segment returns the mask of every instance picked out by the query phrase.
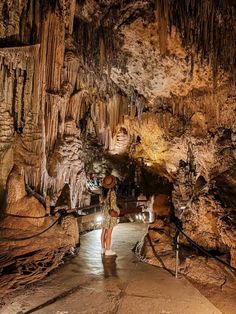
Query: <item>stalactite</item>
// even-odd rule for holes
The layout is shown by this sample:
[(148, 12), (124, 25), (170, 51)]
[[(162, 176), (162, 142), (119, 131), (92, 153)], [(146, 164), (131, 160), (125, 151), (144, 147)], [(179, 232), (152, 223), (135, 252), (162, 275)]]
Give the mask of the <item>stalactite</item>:
[(120, 100), (119, 95), (114, 95), (109, 101), (107, 105), (108, 119), (108, 124), (109, 124), (112, 135), (114, 135), (115, 131), (115, 129), (119, 121), (119, 102)]
[(100, 58), (99, 59), (100, 67), (103, 67), (105, 65), (106, 61), (106, 53), (104, 40), (102, 36), (100, 36), (99, 39), (99, 51), (100, 49), (99, 54)]
[(109, 76), (110, 68), (115, 60), (116, 52), (114, 40), (114, 36), (113, 29), (110, 27), (101, 26), (103, 25), (98, 26), (94, 23), (87, 23), (79, 19), (75, 19), (75, 24), (74, 31), (75, 29), (74, 35), (79, 45), (79, 53), (82, 57), (83, 63), (92, 70), (98, 72), (102, 73), (106, 68)]
[(79, 71), (80, 65), (80, 61), (77, 55), (72, 51), (66, 51), (64, 61), (64, 66), (62, 70), (62, 81), (68, 82), (73, 88), (73, 90), (78, 90), (78, 87), (76, 86), (77, 82), (77, 78)]
[(79, 91), (72, 94), (69, 101), (66, 112), (66, 117), (71, 118), (78, 124), (80, 119), (83, 117), (84, 113), (84, 101), (83, 103), (84, 96), (85, 98), (87, 94), (87, 90), (85, 89), (80, 91)]
[[(225, 70), (235, 74), (235, 64), (236, 48), (234, 44), (236, 15), (235, 16), (236, 7), (235, 3), (229, 0), (225, 1), (221, 0), (216, 2), (211, 0), (204, 1), (186, 0), (171, 1), (169, 0), (157, 0), (158, 17), (162, 27), (161, 28), (160, 40), (166, 36), (166, 23), (168, 24), (170, 29), (171, 29), (173, 25), (179, 30), (185, 45), (194, 47), (197, 54), (201, 55), (202, 60), (207, 59), (212, 66), (213, 78), (215, 84), (219, 66), (222, 66)], [(161, 43), (164, 48), (166, 43)]]
[(43, 33), (42, 44), (45, 48), (44, 52), (46, 55), (46, 62), (47, 66), (45, 68), (45, 77), (46, 89), (52, 91), (56, 90), (56, 91), (60, 90), (61, 80), (61, 70), (64, 60), (64, 39), (65, 33), (64, 26), (61, 20), (61, 18), (54, 13), (49, 13), (47, 18), (43, 26)]
[[(32, 97), (34, 94), (38, 86), (34, 85), (35, 74), (32, 70), (35, 65), (36, 56), (38, 51), (38, 45), (15, 48), (10, 48), (0, 49), (0, 54), (2, 57), (3, 81), (4, 87), (3, 104), (5, 108), (3, 109), (2, 116), (6, 118), (1, 121), (8, 124), (7, 130), (3, 124), (1, 129), (3, 133), (1, 135), (2, 140), (1, 143), (4, 144), (4, 134), (8, 130), (7, 132), (10, 137), (6, 138), (6, 145), (2, 146), (2, 152), (11, 146), (14, 138), (13, 127), (15, 127), (15, 134), (20, 132), (20, 136), (16, 137), (17, 141), (15, 143), (15, 160), (11, 163), (15, 162), (26, 167), (31, 167), (33, 163), (36, 169), (33, 173), (31, 168), (30, 171), (32, 180), (27, 176), (29, 180), (35, 182), (33, 178), (34, 174), (37, 173), (39, 165), (38, 164), (35, 157), (42, 149), (41, 140), (41, 129), (37, 131), (37, 122), (39, 113), (35, 109), (40, 105), (37, 103), (37, 97)], [(38, 181), (35, 186), (39, 186), (39, 181)], [(35, 115), (31, 115), (32, 111)]]
[(162, 1), (157, 0), (156, 2), (157, 10), (156, 18), (158, 23), (159, 38), (160, 52), (163, 56), (166, 53), (167, 47), (168, 26), (169, 22), (169, 12), (170, 0)]
[(73, 28), (74, 16), (75, 12), (76, 0), (59, 0), (59, 2), (61, 9), (64, 22), (66, 31), (70, 34), (72, 34)]

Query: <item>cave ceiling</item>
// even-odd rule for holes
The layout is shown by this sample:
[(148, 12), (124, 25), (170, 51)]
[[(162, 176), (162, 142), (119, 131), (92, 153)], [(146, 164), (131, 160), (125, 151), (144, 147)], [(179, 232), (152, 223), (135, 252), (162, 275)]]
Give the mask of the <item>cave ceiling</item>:
[[(23, 167), (27, 183), (45, 195), (50, 192), (55, 200), (65, 182), (70, 182), (76, 199), (83, 196), (78, 192), (86, 182), (86, 171), (105, 173), (113, 165), (105, 166), (106, 153), (121, 156), (126, 155), (172, 181), (176, 178), (180, 160), (185, 160), (191, 146), (198, 173), (208, 180), (227, 172), (235, 163), (235, 59), (235, 40), (236, 26), (234, 1), (170, 1), (165, 0), (153, 1), (74, 1), (53, 0), (49, 1), (38, 0), (34, 2), (25, 1), (2, 1), (0, 8), (2, 13), (0, 23), (1, 92), (1, 125), (2, 189), (13, 163)], [(222, 141), (223, 132), (229, 132), (230, 139)]]

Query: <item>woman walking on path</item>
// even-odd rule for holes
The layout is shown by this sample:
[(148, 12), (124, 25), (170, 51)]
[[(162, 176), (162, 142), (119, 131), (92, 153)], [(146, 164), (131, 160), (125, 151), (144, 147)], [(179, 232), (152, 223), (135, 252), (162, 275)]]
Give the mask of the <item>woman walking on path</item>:
[(120, 212), (116, 202), (116, 194), (114, 190), (114, 187), (116, 183), (116, 179), (113, 175), (109, 175), (104, 178), (102, 184), (102, 194), (100, 197), (100, 203), (102, 210), (102, 229), (101, 238), (102, 254), (105, 254), (105, 256), (109, 256), (116, 255), (116, 253), (115, 252), (111, 250), (111, 238), (113, 229), (117, 224), (117, 217), (119, 216)]

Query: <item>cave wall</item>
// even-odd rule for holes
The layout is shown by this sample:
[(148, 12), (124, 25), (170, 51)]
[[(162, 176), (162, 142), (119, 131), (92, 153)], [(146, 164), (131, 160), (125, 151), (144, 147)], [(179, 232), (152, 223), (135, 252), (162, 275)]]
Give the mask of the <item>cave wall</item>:
[(211, 249), (217, 249), (231, 254), (231, 263), (235, 266), (235, 152), (236, 130), (235, 48), (235, 4), (232, 0), (214, 2), (210, 0), (199, 3), (195, 1), (117, 1), (33, 0), (3, 0), (0, 5), (0, 112), (0, 198), (4, 199), (8, 176), (13, 166), (17, 166), (24, 178), (24, 182), (44, 198), (48, 197), (50, 205), (55, 205), (65, 183), (69, 184), (72, 207), (87, 203), (86, 180), (87, 170), (94, 172), (96, 167), (105, 173), (104, 153), (120, 156), (126, 156), (148, 167), (150, 171), (168, 180), (174, 187), (172, 198), (176, 214), (182, 221), (184, 227), (196, 241)]
[(65, 37), (73, 31), (73, 14), (75, 7), (75, 1), (49, 3), (42, 1), (4, 1), (2, 4), (3, 20), (1, 24), (1, 46), (0, 50), (1, 60), (1, 113), (2, 117), (1, 122), (1, 190), (5, 188), (6, 178), (14, 163), (24, 169), (26, 183), (44, 196), (50, 194), (53, 203), (66, 182), (71, 184), (71, 196), (74, 207), (82, 194), (84, 181), (83, 163), (80, 158), (82, 145), (80, 138), (80, 131), (76, 125), (80, 109), (78, 104), (77, 111), (72, 113), (74, 100), (79, 98), (71, 81), (68, 77), (76, 69), (70, 70), (69, 65), (65, 60)]
[[(192, 3), (182, 4), (181, 11), (182, 17), (178, 19), (171, 2), (163, 1), (128, 2), (122, 4), (115, 1), (82, 1), (49, 1), (38, 0), (33, 3), (29, 1), (6, 1), (2, 2), (1, 41), (1, 73), (2, 79), (1, 118), (1, 190), (5, 188), (6, 178), (14, 163), (24, 168), (26, 183), (45, 196), (49, 194), (54, 204), (66, 181), (70, 186), (73, 206), (80, 202), (85, 182), (83, 146), (87, 136), (95, 138), (109, 151), (114, 154), (130, 152), (132, 157), (141, 158), (173, 180), (178, 167), (179, 160), (186, 159), (188, 141), (199, 147), (195, 152), (205, 179), (210, 178), (212, 169), (216, 167), (214, 154), (218, 149), (217, 141), (224, 129), (230, 129), (233, 149), (235, 128), (235, 90), (231, 72), (227, 71), (234, 61), (234, 47), (229, 46), (225, 54), (226, 60), (224, 64), (222, 52), (217, 56), (218, 46), (223, 31), (227, 31), (227, 17), (233, 27), (235, 21), (233, 13), (235, 8), (231, 2), (214, 4), (210, 1), (200, 9)], [(181, 32), (182, 23), (188, 23), (184, 18), (185, 10), (196, 11), (199, 16), (205, 8), (209, 10), (204, 13), (201, 28), (196, 16), (189, 16), (194, 26), (199, 26), (199, 33), (204, 35), (203, 41), (194, 46), (198, 33), (194, 35), (192, 29), (186, 29), (186, 34)], [(234, 34), (234, 30), (223, 39), (228, 45)], [(209, 31), (209, 26), (221, 29), (218, 35)], [(210, 26), (205, 22), (211, 12), (213, 16)], [(225, 162), (217, 161), (221, 166), (221, 173), (226, 169)], [(205, 156), (205, 148), (210, 145), (209, 155)], [(141, 143), (135, 143), (138, 135), (141, 139)], [(218, 61), (217, 71), (213, 68)]]

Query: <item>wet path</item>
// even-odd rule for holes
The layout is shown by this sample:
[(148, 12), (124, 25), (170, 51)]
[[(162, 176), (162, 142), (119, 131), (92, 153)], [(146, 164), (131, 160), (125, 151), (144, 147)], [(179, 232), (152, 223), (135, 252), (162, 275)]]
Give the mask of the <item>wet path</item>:
[(102, 258), (100, 254), (100, 230), (93, 231), (81, 237), (81, 249), (79, 255), (61, 267), (50, 276), (39, 283), (19, 294), (5, 306), (0, 309), (0, 314), (24, 314), (28, 313), (47, 314), (90, 314), (105, 313), (132, 314), (137, 313), (142, 314), (217, 314), (221, 313), (185, 279), (175, 279), (167, 271), (139, 262), (133, 254), (132, 249), (137, 241), (140, 240), (145, 231), (146, 226), (139, 224), (119, 224), (114, 231), (114, 243), (113, 248), (118, 254), (117, 258), (111, 257)]

